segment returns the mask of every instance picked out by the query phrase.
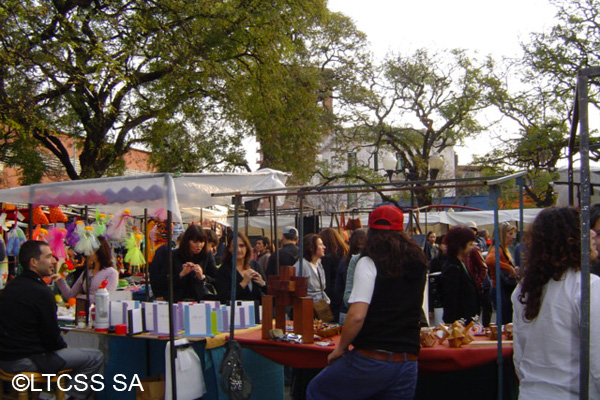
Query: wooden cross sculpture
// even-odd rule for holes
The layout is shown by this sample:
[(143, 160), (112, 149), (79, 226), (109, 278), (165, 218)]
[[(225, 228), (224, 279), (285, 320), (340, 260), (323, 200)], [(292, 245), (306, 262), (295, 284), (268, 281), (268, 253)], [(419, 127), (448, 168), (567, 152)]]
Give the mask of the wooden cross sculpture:
[(263, 309), (262, 322), (262, 339), (266, 340), (270, 339), (270, 332), (273, 328), (273, 305), (275, 305), (275, 327), (285, 332), (286, 330), (286, 317), (285, 308), (288, 306), (293, 306), (293, 332), (302, 335), (303, 343), (310, 344), (314, 342), (313, 313), (313, 299), (307, 296), (307, 290), (308, 278), (295, 276), (296, 272), (295, 268), (291, 266), (281, 266), (279, 276), (272, 275), (268, 277), (267, 284), (267, 295), (262, 296), (262, 305)]

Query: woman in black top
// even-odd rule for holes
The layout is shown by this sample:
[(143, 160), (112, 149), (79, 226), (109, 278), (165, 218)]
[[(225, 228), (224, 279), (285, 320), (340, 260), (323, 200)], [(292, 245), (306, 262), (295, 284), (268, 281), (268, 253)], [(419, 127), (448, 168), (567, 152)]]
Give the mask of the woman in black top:
[[(215, 298), (214, 290), (210, 287), (215, 283), (217, 271), (214, 259), (211, 253), (205, 249), (207, 240), (204, 231), (197, 225), (190, 225), (183, 234), (178, 248), (173, 251), (173, 296), (175, 302), (185, 300), (211, 300)], [(155, 298), (166, 298), (168, 294), (168, 247), (164, 244), (156, 252), (150, 268), (151, 272), (151, 282)]]
[(443, 318), (444, 322), (450, 324), (462, 318), (468, 323), (478, 314), (480, 309), (479, 304), (477, 288), (475, 282), (469, 273), (464, 262), (475, 245), (476, 236), (472, 229), (462, 225), (458, 225), (450, 229), (446, 237), (448, 257), (442, 276), (442, 286), (443, 310), (444, 308)]
[[(258, 272), (257, 263), (251, 259), (252, 248), (247, 236), (240, 232), (238, 235), (238, 243), (236, 265), (236, 281), (237, 283), (235, 300), (260, 300), (262, 295), (266, 293), (266, 283), (263, 276)], [(225, 302), (231, 300), (231, 281), (232, 277), (233, 247), (233, 239), (228, 246), (221, 266), (218, 270), (216, 283), (220, 301)]]

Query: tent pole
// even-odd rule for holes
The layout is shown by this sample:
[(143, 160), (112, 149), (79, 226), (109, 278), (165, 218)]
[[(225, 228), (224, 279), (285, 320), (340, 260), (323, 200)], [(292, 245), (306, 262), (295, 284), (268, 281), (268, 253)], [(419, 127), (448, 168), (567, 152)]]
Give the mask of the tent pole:
[(168, 285), (169, 307), (168, 311), (169, 319), (169, 341), (170, 345), (171, 391), (173, 400), (177, 399), (176, 372), (175, 357), (176, 359), (176, 349), (174, 343), (174, 334), (175, 330), (173, 310), (174, 294), (173, 264), (172, 255), (172, 249), (171, 245), (172, 239), (172, 212), (169, 208), (167, 211), (167, 236), (168, 256)]
[(146, 207), (144, 210), (143, 226), (144, 224), (144, 236), (145, 238), (144, 251), (146, 263), (144, 272), (145, 284), (145, 297), (146, 301), (149, 301), (149, 270), (148, 266), (149, 246), (149, 233), (147, 229), (148, 219), (148, 210)]
[(494, 205), (494, 232), (496, 284), (496, 313), (498, 354), (497, 358), (498, 378), (498, 400), (503, 400), (503, 366), (502, 343), (502, 313), (501, 290), (501, 281), (500, 276), (501, 272), (500, 265), (499, 224), (498, 199), (500, 196), (500, 185), (491, 185), (489, 190), (491, 203)]
[[(238, 228), (240, 196), (236, 195), (234, 198), (234, 220), (232, 244), (231, 287), (230, 294), (231, 292), (230, 317), (230, 340), (234, 340), (235, 309), (237, 282), (237, 270), (236, 266), (237, 262), (238, 244)], [(251, 251), (251, 249), (246, 249), (246, 251)]]
[(273, 209), (273, 234), (275, 238), (274, 240), (276, 253), (275, 252), (276, 260), (276, 272), (278, 276), (279, 274), (280, 258), (279, 250), (280, 246), (280, 242), (279, 237), (277, 231), (277, 207), (276, 198), (275, 196), (271, 196)]
[(298, 244), (299, 252), (298, 250), (299, 258), (299, 263), (298, 276), (303, 277), (303, 245), (304, 227), (303, 220), (304, 216), (303, 213), (304, 197), (301, 193), (298, 197), (299, 199), (299, 208), (300, 206), (299, 215), (298, 229), (299, 235), (298, 233), (299, 239)]
[(577, 99), (579, 106), (580, 162), (580, 203), (581, 235), (581, 303), (580, 326), (581, 331), (580, 352), (580, 400), (589, 400), (590, 341), (590, 236), (590, 198), (591, 194), (590, 183), (589, 150), (588, 92), (588, 75), (594, 76), (592, 67), (580, 71), (578, 78), (578, 89), (579, 95)]

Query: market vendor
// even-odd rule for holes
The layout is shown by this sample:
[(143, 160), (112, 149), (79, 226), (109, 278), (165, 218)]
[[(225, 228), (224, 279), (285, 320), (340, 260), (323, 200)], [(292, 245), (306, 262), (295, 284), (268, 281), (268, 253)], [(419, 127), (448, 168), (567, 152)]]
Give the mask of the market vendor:
[(86, 260), (87, 269), (85, 273), (82, 273), (71, 288), (62, 275), (57, 275), (56, 283), (61, 293), (65, 298), (80, 297), (84, 297), (87, 292), (88, 284), (89, 279), (89, 297), (91, 303), (95, 303), (95, 292), (104, 280), (109, 281), (106, 287), (109, 292), (115, 292), (117, 288), (119, 277), (119, 273), (113, 266), (110, 244), (102, 235), (98, 237), (100, 245), (96, 252), (88, 256)]
[[(103, 365), (103, 355), (99, 350), (83, 348), (68, 348), (61, 335), (57, 320), (55, 297), (41, 278), (53, 276), (57, 263), (48, 244), (40, 241), (27, 241), (20, 248), (19, 261), (24, 271), (16, 278), (9, 282), (0, 296), (0, 369), (7, 373), (38, 372), (53, 374), (65, 369), (71, 369), (70, 375), (74, 377), (82, 374), (88, 377), (101, 372)], [(89, 385), (87, 391), (78, 392), (74, 390), (68, 394), (76, 398), (87, 398), (93, 388)], [(72, 384), (65, 379), (63, 384), (66, 388)], [(75, 381), (73, 388), (77, 386)]]
[[(307, 391), (307, 399), (345, 399), (398, 398), (413, 398), (416, 390), (417, 376), (417, 358), (420, 348), (420, 319), (427, 268), (425, 255), (419, 246), (403, 232), (403, 214), (398, 208), (386, 205), (377, 208), (370, 214), (367, 243), (357, 264), (354, 279), (354, 286), (349, 301), (350, 305), (344, 324), (339, 344), (328, 357), (329, 366), (310, 382)], [(355, 348), (351, 351), (347, 351), (351, 343)]]

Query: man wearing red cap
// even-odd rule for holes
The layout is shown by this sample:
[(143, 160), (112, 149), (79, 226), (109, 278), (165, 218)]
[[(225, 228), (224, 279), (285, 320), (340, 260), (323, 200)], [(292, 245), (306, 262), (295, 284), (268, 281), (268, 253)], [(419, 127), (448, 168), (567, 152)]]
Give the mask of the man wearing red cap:
[[(354, 286), (349, 301), (350, 305), (345, 321), (339, 346), (327, 357), (330, 365), (311, 381), (307, 390), (307, 399), (412, 399), (415, 393), (417, 378), (417, 357), (420, 347), (420, 319), (426, 275), (426, 258), (420, 247), (403, 232), (403, 214), (398, 208), (387, 205), (376, 208), (369, 216), (369, 229), (367, 243), (357, 264), (354, 277)], [(348, 349), (352, 343), (353, 350)]]

